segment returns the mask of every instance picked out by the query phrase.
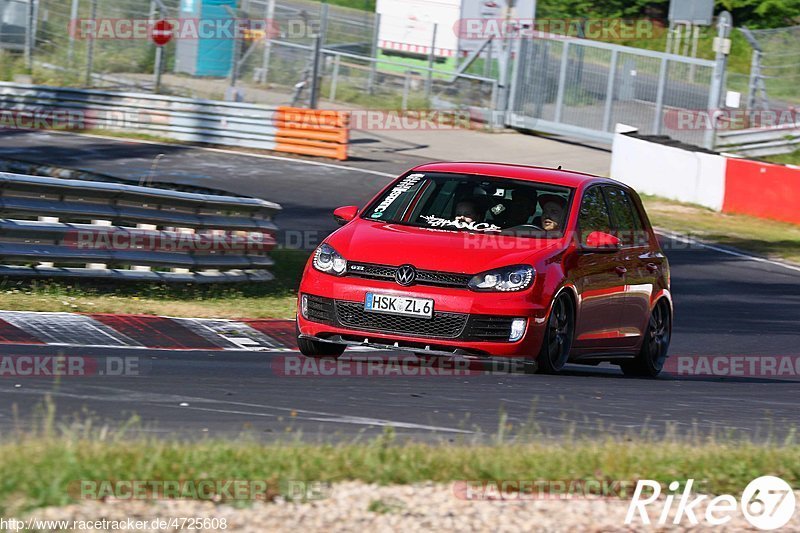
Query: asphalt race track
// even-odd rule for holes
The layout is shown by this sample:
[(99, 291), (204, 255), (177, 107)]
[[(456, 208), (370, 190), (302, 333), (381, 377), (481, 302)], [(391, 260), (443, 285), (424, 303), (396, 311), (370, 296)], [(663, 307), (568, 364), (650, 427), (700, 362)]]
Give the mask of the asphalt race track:
[[(48, 396), (54, 401), (60, 419), (66, 421), (90, 412), (99, 422), (120, 423), (137, 413), (147, 431), (190, 438), (248, 432), (269, 439), (301, 434), (308, 440), (324, 440), (378, 434), (391, 425), (400, 436), (429, 440), (467, 440), (484, 438), (496, 432), (503, 412), (512, 431), (529, 438), (531, 429), (555, 436), (572, 433), (665, 431), (669, 425), (681, 433), (708, 432), (732, 428), (759, 440), (784, 433), (799, 421), (800, 380), (735, 377), (696, 378), (667, 376), (654, 380), (624, 378), (615, 367), (572, 367), (562, 376), (475, 372), (467, 375), (287, 377), (280, 369), (291, 354), (285, 351), (173, 351), (0, 345), (2, 354), (86, 356), (100, 361), (122, 357), (137, 358), (141, 371), (138, 376), (114, 377), (107, 375), (55, 379), (15, 377), (0, 377), (0, 428), (33, 426), (38, 406)], [(671, 353), (675, 356), (741, 355), (755, 357), (800, 356), (800, 270), (665, 238), (665, 244), (671, 263), (676, 316)], [(362, 202), (388, 179), (382, 175), (281, 159), (269, 160), (181, 148), (183, 156), (170, 164), (184, 168), (184, 174), (173, 179), (209, 186), (225, 185), (245, 194), (259, 194), (285, 205), (287, 211), (277, 222), (283, 229), (324, 232), (332, 228), (329, 211), (337, 205)], [(81, 151), (98, 142), (70, 136), (69, 149), (62, 144), (59, 151)], [(163, 147), (132, 145), (141, 162)], [(102, 164), (121, 173), (137, 170), (111, 158)], [(103, 140), (102, 145), (124, 151), (132, 143)], [(387, 355), (373, 352), (355, 352), (356, 360)], [(78, 166), (73, 158), (72, 165), (60, 158), (60, 166)]]

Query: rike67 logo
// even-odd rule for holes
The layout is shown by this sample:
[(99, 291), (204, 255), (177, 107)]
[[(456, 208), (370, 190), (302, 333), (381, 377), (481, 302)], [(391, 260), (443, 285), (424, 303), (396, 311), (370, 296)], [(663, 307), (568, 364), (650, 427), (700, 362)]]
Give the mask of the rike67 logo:
[[(750, 482), (742, 493), (740, 503), (733, 495), (719, 495), (708, 501), (709, 496), (692, 494), (694, 479), (687, 480), (682, 493), (678, 494), (680, 483), (674, 480), (668, 487), (669, 492), (663, 499), (660, 482), (650, 480), (640, 480), (637, 484), (625, 520), (626, 525), (640, 521), (646, 526), (654, 522), (658, 525), (665, 525), (671, 516), (673, 524), (680, 524), (685, 519), (692, 525), (698, 525), (702, 518), (708, 526), (721, 526), (730, 522), (735, 514), (741, 512), (745, 519), (755, 528), (767, 531), (784, 527), (793, 517), (796, 505), (796, 497), (789, 484), (780, 478), (772, 476), (762, 476)], [(651, 519), (650, 511), (657, 511), (658, 519)]]

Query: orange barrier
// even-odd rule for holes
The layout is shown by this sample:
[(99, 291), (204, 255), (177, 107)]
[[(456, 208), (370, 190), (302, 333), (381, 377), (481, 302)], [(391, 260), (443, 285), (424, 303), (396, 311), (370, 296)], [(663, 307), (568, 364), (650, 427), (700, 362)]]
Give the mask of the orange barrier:
[(350, 114), (346, 112), (330, 110), (312, 110), (282, 106), (277, 108), (274, 122), (278, 130), (276, 134), (276, 151), (298, 154), (334, 158), (340, 160), (346, 160), (348, 156)]
[(723, 212), (752, 215), (758, 217), (800, 224), (800, 168), (748, 160), (729, 158), (727, 163)]

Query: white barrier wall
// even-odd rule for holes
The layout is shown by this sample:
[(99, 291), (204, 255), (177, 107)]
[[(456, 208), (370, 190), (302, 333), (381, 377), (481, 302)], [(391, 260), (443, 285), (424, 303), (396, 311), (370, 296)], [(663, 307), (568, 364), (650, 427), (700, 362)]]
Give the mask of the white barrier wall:
[(693, 152), (640, 139), (617, 133), (614, 137), (612, 152), (611, 177), (632, 187), (640, 193), (655, 195), (678, 201), (702, 205), (718, 211), (722, 210), (725, 192), (726, 159), (718, 155)]

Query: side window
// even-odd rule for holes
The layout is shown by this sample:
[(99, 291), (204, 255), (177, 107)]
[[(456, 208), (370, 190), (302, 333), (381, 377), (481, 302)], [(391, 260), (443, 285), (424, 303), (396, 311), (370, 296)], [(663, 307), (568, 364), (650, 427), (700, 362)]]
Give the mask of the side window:
[(641, 220), (628, 193), (622, 189), (615, 187), (606, 187), (606, 193), (613, 221), (616, 229), (616, 235), (621, 241), (623, 246), (638, 246), (646, 243), (647, 237), (643, 230), (643, 225)]
[(611, 226), (607, 206), (600, 187), (594, 187), (585, 192), (581, 205), (579, 217), (579, 226), (581, 243), (585, 244), (587, 236), (591, 233), (597, 231), (609, 233)]

